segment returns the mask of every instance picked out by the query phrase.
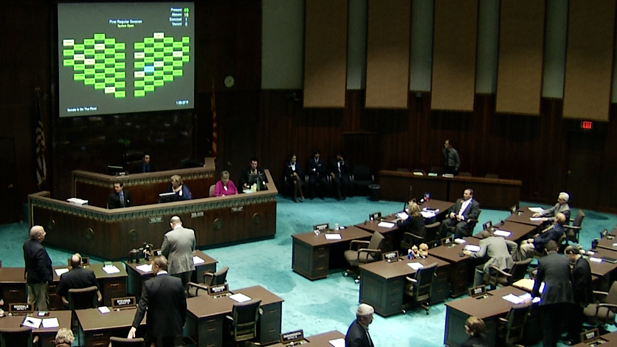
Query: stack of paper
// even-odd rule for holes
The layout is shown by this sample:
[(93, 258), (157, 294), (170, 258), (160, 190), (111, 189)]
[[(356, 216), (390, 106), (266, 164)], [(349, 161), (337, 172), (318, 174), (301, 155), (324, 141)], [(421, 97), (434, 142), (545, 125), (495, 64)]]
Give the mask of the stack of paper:
[(325, 234), (325, 238), (328, 240), (341, 240), (342, 238), (340, 234), (327, 234), (329, 233)]
[(406, 264), (408, 265), (408, 266), (415, 270), (419, 270), (419, 269), (423, 268), (423, 264), (415, 262), (411, 262)]
[(430, 211), (422, 211), (420, 212), (424, 219), (425, 218), (431, 218), (435, 217), (435, 213)]
[(115, 265), (111, 265), (109, 266), (105, 266), (101, 269), (108, 274), (110, 274), (119, 273), (120, 271)]
[(519, 304), (523, 302), (523, 299), (522, 299), (517, 296), (513, 294), (508, 294), (508, 295), (501, 297), (505, 300), (515, 304)]
[(58, 268), (60, 269), (55, 269), (55, 271), (58, 277), (59, 276), (60, 276), (65, 273), (69, 271), (69, 269), (67, 268)]
[(499, 230), (499, 229), (494, 232), (494, 235), (505, 237), (509, 237), (511, 234), (512, 233), (504, 230)]
[(241, 293), (237, 293), (237, 294), (230, 295), (229, 297), (234, 300), (241, 303), (241, 302), (245, 302), (251, 300), (251, 298)]
[(387, 228), (391, 228), (395, 226), (395, 224), (390, 222), (384, 222), (386, 221), (378, 223), (378, 226), (381, 227)]
[(197, 256), (193, 256), (193, 259), (194, 265), (197, 265), (205, 263), (205, 261), (201, 258)]
[(543, 212), (543, 209), (540, 207), (528, 207), (528, 210), (534, 213), (539, 213)]
[(26, 317), (22, 323), (21, 325), (24, 326), (30, 327), (36, 329), (37, 329), (40, 327), (42, 320), (42, 319), (31, 317)]
[(59, 327), (59, 323), (57, 318), (55, 318), (57, 317), (44, 319), (43, 318), (42, 323), (43, 328), (52, 328)]
[(338, 338), (340, 339), (330, 340), (329, 342), (331, 346), (336, 347), (344, 347), (346, 346), (345, 339), (343, 338)]
[(145, 264), (137, 266), (136, 265), (136, 269), (142, 272), (147, 272), (145, 273), (152, 272), (152, 265), (150, 264)]
[(467, 242), (465, 240), (460, 238), (456, 238), (455, 240), (454, 238), (454, 243), (459, 244), (463, 244)]
[(480, 246), (476, 245), (471, 245), (469, 244), (464, 247), (464, 248), (469, 251), (472, 252), (477, 252), (481, 250)]

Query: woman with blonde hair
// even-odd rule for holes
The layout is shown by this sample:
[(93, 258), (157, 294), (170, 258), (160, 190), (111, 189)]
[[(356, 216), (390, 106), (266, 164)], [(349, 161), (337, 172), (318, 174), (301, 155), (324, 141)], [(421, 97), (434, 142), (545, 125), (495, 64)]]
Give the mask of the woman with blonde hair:
[(421, 212), (420, 206), (413, 200), (409, 201), (407, 210), (408, 218), (404, 220), (397, 221), (398, 227), (402, 229), (405, 232), (409, 232), (413, 234), (421, 237), (425, 237), (425, 232), (424, 219), (420, 212)]
[(58, 347), (71, 347), (71, 346), (75, 339), (73, 334), (71, 330), (66, 328), (62, 328), (60, 329), (59, 329), (55, 338), (55, 346)]
[(183, 183), (181, 175), (173, 175), (170, 179), (171, 185), (169, 191), (175, 193), (174, 201), (192, 200), (192, 195), (189, 189)]

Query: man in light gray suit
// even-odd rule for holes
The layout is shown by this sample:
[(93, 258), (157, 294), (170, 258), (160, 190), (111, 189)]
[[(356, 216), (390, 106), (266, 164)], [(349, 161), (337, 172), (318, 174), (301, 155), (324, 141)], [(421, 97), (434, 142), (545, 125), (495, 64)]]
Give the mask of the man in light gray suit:
[(194, 230), (183, 227), (181, 219), (177, 216), (173, 216), (170, 221), (171, 230), (165, 234), (161, 249), (162, 254), (168, 259), (168, 271), (170, 275), (180, 278), (183, 284), (186, 288), (191, 277), (191, 273), (196, 269), (193, 260), (193, 254), (196, 244)]
[(480, 249), (478, 252), (472, 252), (465, 250), (462, 252), (472, 258), (482, 258), (486, 256), (489, 258), (485, 263), (477, 266), (473, 285), (476, 286), (483, 284), (485, 275), (488, 274), (489, 269), (492, 265), (502, 270), (511, 269), (514, 263), (512, 255), (516, 253), (518, 247), (516, 243), (498, 236), (492, 236), (490, 232), (485, 230), (478, 235), (482, 238), (479, 243)]

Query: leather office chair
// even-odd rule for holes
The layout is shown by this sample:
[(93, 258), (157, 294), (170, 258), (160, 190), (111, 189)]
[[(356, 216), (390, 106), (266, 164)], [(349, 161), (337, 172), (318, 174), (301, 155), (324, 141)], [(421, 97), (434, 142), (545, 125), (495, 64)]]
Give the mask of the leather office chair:
[(519, 305), (512, 307), (505, 318), (501, 317), (499, 319), (499, 325), (497, 331), (498, 338), (502, 341), (504, 345), (509, 346), (523, 338), (524, 334), (524, 329), (531, 306), (531, 302), (525, 304)]
[[(476, 219), (466, 219), (468, 235), (464, 235), (467, 236), (471, 236), (474, 234), (474, 230), (477, 223), (479, 219), (479, 217), (482, 211), (481, 210), (478, 214), (478, 218)], [(450, 233), (454, 234), (456, 227), (457, 226), (453, 226), (449, 228)]]
[(356, 193), (356, 187), (360, 188), (357, 191), (357, 192), (368, 193), (368, 186), (375, 182), (374, 176), (371, 172), (369, 167), (363, 164), (359, 164), (354, 166), (352, 172), (352, 187), (353, 185), (354, 195), (358, 195)]
[(490, 287), (494, 289), (498, 286), (510, 286), (515, 282), (519, 280), (524, 278), (527, 273), (528, 267), (532, 260), (532, 258), (528, 258), (528, 259), (521, 261), (514, 262), (512, 269), (505, 271), (493, 266), (490, 267), (487, 275), (486, 284)]
[(582, 223), (585, 217), (585, 214), (583, 210), (579, 209), (575, 218), (570, 224), (564, 224), (564, 229), (566, 237), (565, 241), (568, 245), (570, 242), (579, 243), (579, 235), (582, 228)]
[(429, 249), (437, 246), (440, 244), (440, 240), (438, 238), (438, 233), (441, 223), (439, 222), (435, 222), (430, 224), (425, 225), (425, 242), (429, 245)]
[(95, 286), (91, 286), (91, 287), (75, 289), (69, 289), (68, 294), (66, 299), (69, 305), (70, 310), (74, 311), (80, 309), (94, 308), (98, 307), (98, 295), (99, 289)]
[[(419, 303), (421, 307), (425, 309), (427, 316), (429, 313), (429, 308), (433, 282), (438, 264), (435, 262), (417, 270), (414, 277), (406, 277), (406, 284), (404, 294), (407, 296), (411, 297), (410, 305), (417, 304)], [(408, 306), (404, 305), (403, 312), (405, 313)]]
[(144, 155), (144, 151), (134, 150), (129, 150), (123, 153), (123, 157), (124, 169), (132, 173), (136, 173), (140, 172), (139, 166), (142, 161)]
[(188, 285), (188, 289), (189, 297), (194, 297), (200, 295), (199, 291), (202, 290), (207, 294), (207, 288), (214, 285), (220, 285), (226, 283), (226, 278), (229, 268), (227, 266), (214, 273), (206, 272), (203, 273), (204, 279), (204, 284), (199, 283), (189, 282)]
[(617, 282), (613, 282), (608, 292), (594, 291), (595, 303), (590, 303), (584, 310), (584, 314), (587, 320), (590, 324), (602, 326), (608, 324), (612, 324), (617, 326), (615, 322), (615, 315), (617, 312)]
[(400, 254), (404, 254), (415, 245), (416, 246), (420, 245), (420, 244), (425, 242), (425, 238), (422, 236), (409, 232), (404, 232), (403, 234), (403, 238), (400, 243), (400, 248), (403, 252)]
[(209, 188), (209, 197), (214, 197), (214, 195), (215, 185), (211, 185)]
[(444, 171), (443, 167), (438, 166), (434, 166), (430, 168), (429, 173), (434, 173), (438, 175), (443, 175)]
[(138, 338), (130, 339), (119, 337), (110, 337), (110, 342), (108, 346), (109, 347), (144, 347), (145, 343), (143, 338)]
[(13, 347), (17, 346), (24, 347), (31, 347), (37, 344), (39, 339), (38, 336), (33, 336), (32, 328), (28, 327), (22, 327), (8, 328), (4, 327), (0, 329), (0, 347)]
[(258, 335), (258, 324), (261, 313), (260, 305), (261, 303), (261, 298), (234, 304), (232, 310), (231, 315), (227, 315), (225, 318), (224, 337), (226, 344), (230, 344), (237, 345), (238, 343), (255, 339)]
[[(352, 240), (350, 243), (350, 248), (344, 252), (344, 256), (351, 268), (346, 271), (343, 275), (347, 276), (351, 273), (357, 274), (357, 269), (359, 265), (376, 261), (381, 259), (382, 248), (385, 238), (380, 232), (374, 232), (370, 240), (371, 241), (357, 240)], [(359, 283), (359, 275), (357, 275), (355, 279), (355, 283)]]

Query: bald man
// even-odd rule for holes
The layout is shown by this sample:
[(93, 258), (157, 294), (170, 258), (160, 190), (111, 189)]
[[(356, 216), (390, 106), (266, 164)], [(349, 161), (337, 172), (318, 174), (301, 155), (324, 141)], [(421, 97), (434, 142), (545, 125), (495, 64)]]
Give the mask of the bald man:
[(173, 216), (170, 220), (170, 226), (172, 230), (166, 233), (161, 248), (161, 252), (168, 260), (168, 271), (170, 275), (180, 278), (184, 286), (186, 287), (191, 277), (192, 271), (196, 270), (193, 260), (193, 254), (196, 245), (195, 234), (193, 230), (183, 227), (181, 219), (177, 216)]
[(95, 286), (99, 289), (97, 292), (97, 299), (100, 304), (102, 298), (98, 282), (94, 273), (92, 270), (82, 268), (82, 256), (78, 253), (74, 253), (71, 258), (71, 270), (68, 272), (61, 275), (57, 290), (57, 294), (61, 296), (63, 303), (68, 306), (69, 305), (68, 298), (68, 293), (69, 289), (80, 289)]
[(28, 291), (28, 303), (33, 304), (34, 310), (41, 311), (47, 311), (49, 303), (49, 282), (53, 281), (52, 268), (52, 262), (46, 250), (41, 243), (44, 240), (46, 233), (42, 226), (36, 225), (31, 228), (30, 233), (30, 237), (25, 242), (23, 246), (23, 250), (25, 265), (26, 279)]

